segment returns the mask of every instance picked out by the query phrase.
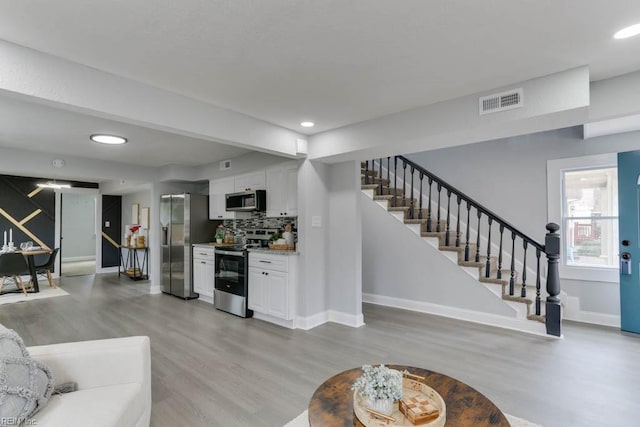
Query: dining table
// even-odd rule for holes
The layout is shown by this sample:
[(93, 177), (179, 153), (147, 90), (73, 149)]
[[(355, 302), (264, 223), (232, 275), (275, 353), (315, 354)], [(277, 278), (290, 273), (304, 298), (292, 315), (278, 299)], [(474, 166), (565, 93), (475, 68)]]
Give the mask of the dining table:
[[(45, 248), (40, 249), (26, 250), (25, 251), (19, 250), (12, 253), (21, 253), (26, 259), (29, 271), (32, 281), (32, 285), (29, 291), (31, 293), (39, 293), (39, 285), (36, 271), (35, 256), (40, 255), (47, 255), (53, 252), (51, 249)], [(2, 294), (9, 293), (23, 292), (19, 289), (15, 289), (17, 290), (13, 290), (2, 292)], [(0, 252), (0, 256), (2, 255)]]

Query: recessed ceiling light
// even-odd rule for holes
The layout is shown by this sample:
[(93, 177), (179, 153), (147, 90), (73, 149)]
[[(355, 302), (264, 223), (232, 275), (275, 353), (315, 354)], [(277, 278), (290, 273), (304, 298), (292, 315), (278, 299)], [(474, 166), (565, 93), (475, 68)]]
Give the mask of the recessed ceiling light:
[(123, 144), (127, 142), (126, 138), (114, 135), (100, 134), (94, 134), (89, 137), (92, 141), (104, 144), (109, 144), (114, 145)]
[(617, 39), (623, 39), (635, 36), (639, 34), (640, 34), (640, 23), (638, 24), (632, 25), (622, 29), (614, 34), (614, 38)]
[(314, 126), (315, 124), (314, 122), (308, 121), (304, 121), (299, 124), (303, 127), (309, 128)]

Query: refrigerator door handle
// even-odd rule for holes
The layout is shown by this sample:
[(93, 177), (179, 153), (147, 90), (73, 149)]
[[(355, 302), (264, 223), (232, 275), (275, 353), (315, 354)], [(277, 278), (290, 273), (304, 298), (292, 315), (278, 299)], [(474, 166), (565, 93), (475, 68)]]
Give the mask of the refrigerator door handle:
[(162, 246), (166, 246), (169, 244), (168, 241), (168, 227), (164, 226), (163, 228), (162, 226)]

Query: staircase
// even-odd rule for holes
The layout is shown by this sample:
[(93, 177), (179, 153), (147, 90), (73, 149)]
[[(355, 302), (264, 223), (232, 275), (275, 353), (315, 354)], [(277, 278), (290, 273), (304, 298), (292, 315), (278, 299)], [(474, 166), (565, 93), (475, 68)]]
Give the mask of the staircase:
[[(559, 227), (555, 224), (548, 224), (544, 245), (527, 236), (509, 223), (463, 193), (413, 162), (401, 156), (396, 156), (361, 162), (361, 190), (423, 239), (457, 264), (478, 281), (532, 322), (540, 322), (546, 324), (546, 334), (560, 336), (560, 285), (557, 267), (560, 245)], [(547, 277), (543, 277), (540, 263), (547, 263)], [(546, 282), (546, 302), (543, 302), (542, 282)]]

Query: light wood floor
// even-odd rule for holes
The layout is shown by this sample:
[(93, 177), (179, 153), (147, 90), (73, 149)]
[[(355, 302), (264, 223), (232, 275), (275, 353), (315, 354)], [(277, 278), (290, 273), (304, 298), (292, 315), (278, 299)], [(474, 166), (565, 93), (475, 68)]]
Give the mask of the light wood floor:
[(471, 385), (493, 400), (503, 411), (548, 426), (636, 426), (640, 417), (640, 336), (622, 333), (617, 330), (565, 323), (565, 340), (550, 340), (443, 318), (370, 305), (364, 307), (366, 326), (356, 329), (330, 323), (308, 331), (290, 330), (252, 319), (242, 319), (213, 309), (211, 305), (197, 301), (186, 302), (171, 296), (146, 294), (144, 286), (113, 274), (64, 278), (61, 285), (71, 296), (4, 305), (0, 309), (0, 322), (20, 333), (28, 345), (33, 345), (134, 335), (150, 335), (152, 356), (153, 426), (281, 426), (304, 410), (315, 388), (327, 378), (340, 371), (367, 363), (396, 363), (422, 367), (450, 375)]

